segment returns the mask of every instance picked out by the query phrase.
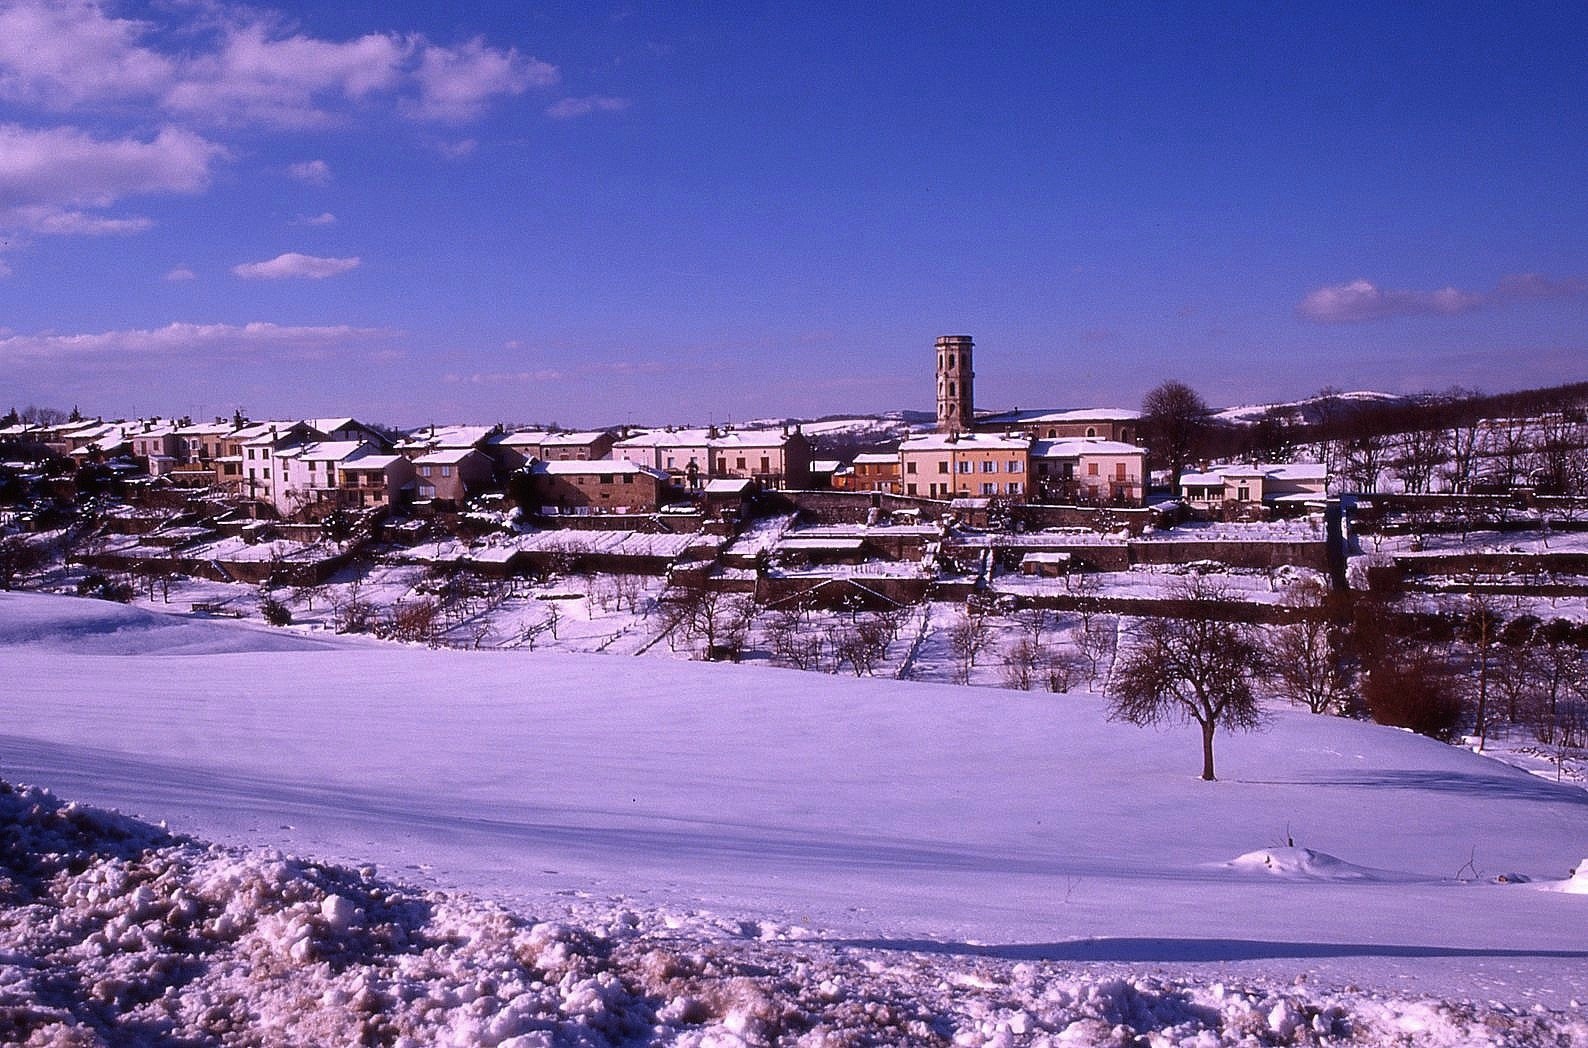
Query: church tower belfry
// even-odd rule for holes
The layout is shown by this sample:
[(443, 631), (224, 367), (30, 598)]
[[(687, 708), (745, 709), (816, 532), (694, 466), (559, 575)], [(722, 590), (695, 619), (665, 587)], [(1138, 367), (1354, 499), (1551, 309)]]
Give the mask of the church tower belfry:
[(974, 399), (973, 394), (973, 341), (970, 336), (958, 335), (939, 336), (936, 341), (936, 376), (937, 424), (939, 431), (947, 433), (969, 432), (973, 430)]

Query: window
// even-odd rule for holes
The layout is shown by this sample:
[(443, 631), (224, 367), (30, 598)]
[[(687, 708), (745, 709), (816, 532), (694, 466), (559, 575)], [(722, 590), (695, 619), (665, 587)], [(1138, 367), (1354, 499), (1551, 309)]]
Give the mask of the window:
[(1022, 484), (1018, 482), (1010, 482), (1007, 486), (1007, 493), (1011, 495), (1019, 495), (1022, 491)]
[(261, 452), (263, 458), (268, 459), (270, 456), (270, 448), (264, 448)]
[[(746, 459), (741, 456), (736, 458), (736, 468), (741, 470), (746, 467)], [(765, 459), (763, 459), (763, 471), (765, 468)]]
[(914, 483), (910, 483), (906, 485), (906, 494), (913, 496), (917, 495), (917, 485)]
[(269, 468), (265, 468), (263, 471), (263, 478), (266, 480), (270, 480), (271, 472)]
[(247, 456), (249, 460), (255, 460), (255, 449), (249, 448), (247, 451)]
[(614, 474), (601, 474), (599, 477), (599, 483), (609, 485), (614, 482)]
[(329, 485), (334, 485), (336, 481), (334, 467), (328, 464), (327, 468), (326, 483)]
[(1125, 481), (1127, 478), (1127, 467), (1125, 462), (1118, 462), (1115, 466), (1115, 481)]
[(1095, 427), (1087, 427), (1085, 435), (1086, 437), (1091, 438), (1096, 437), (1097, 432)]
[(981, 494), (984, 496), (990, 496), (995, 495), (997, 486), (995, 482), (983, 482), (981, 485)]
[(760, 472), (765, 473), (770, 472), (770, 464), (769, 457), (763, 455), (760, 460)]
[(905, 471), (907, 474), (914, 475), (917, 473), (917, 465), (916, 461), (912, 460), (905, 463)]
[(981, 467), (981, 472), (986, 473), (994, 473), (997, 469), (997, 465), (995, 461), (989, 459), (982, 462)]
[(943, 474), (947, 474), (949, 471), (949, 463), (945, 460), (939, 460), (937, 464), (938, 468), (938, 473)]
[(666, 466), (670, 469), (674, 468), (675, 461), (673, 456), (666, 456)]
[(429, 478), (432, 474), (432, 467), (427, 465), (419, 467), (421, 476)]
[(452, 467), (445, 465), (441, 467), (441, 477), (450, 477), (452, 474)]
[(308, 467), (311, 472), (317, 471), (317, 462), (312, 460), (308, 462)]
[(633, 474), (623, 474), (623, 483), (631, 485), (634, 483), (634, 478)]
[[(720, 473), (726, 473), (727, 471), (726, 458), (719, 458), (717, 461), (717, 471)], [(740, 460), (740, 464), (742, 467), (742, 460)]]
[(972, 463), (967, 460), (962, 460), (958, 462), (958, 472), (964, 474), (972, 472)]
[(1245, 502), (1250, 500), (1250, 488), (1244, 485), (1237, 487), (1237, 501)]

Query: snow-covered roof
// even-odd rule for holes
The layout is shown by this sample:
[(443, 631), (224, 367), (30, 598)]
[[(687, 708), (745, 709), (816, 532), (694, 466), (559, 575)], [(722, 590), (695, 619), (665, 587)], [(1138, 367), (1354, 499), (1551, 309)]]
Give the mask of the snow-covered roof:
[(279, 452), (278, 459), (299, 459), (305, 461), (317, 461), (340, 462), (353, 456), (369, 446), (368, 442), (360, 441), (335, 441), (331, 442), (317, 442), (284, 449)]
[(753, 487), (754, 481), (749, 479), (729, 478), (719, 478), (707, 481), (703, 489), (707, 495), (731, 495), (742, 494)]
[(832, 459), (816, 459), (811, 462), (810, 467), (812, 473), (833, 473), (843, 468), (843, 464), (840, 460)]
[(1076, 458), (1086, 455), (1114, 455), (1118, 456), (1145, 455), (1147, 449), (1128, 443), (1097, 438), (1042, 439), (1033, 442), (1031, 449), (1033, 457), (1054, 458)]
[(598, 460), (563, 460), (537, 461), (531, 468), (532, 473), (556, 475), (642, 474), (665, 480), (667, 473), (636, 463), (619, 459), (602, 459)]
[(959, 434), (931, 434), (908, 438), (902, 442), (900, 451), (913, 452), (947, 450), (1029, 450), (1032, 445), (1031, 439), (1024, 435), (1005, 435), (981, 433), (963, 433)]
[(462, 448), (449, 448), (430, 452), (414, 460), (416, 465), (455, 465), (478, 453), (471, 446)]
[(530, 445), (542, 445), (549, 435), (546, 431), (535, 430), (507, 432), (492, 439), (492, 443), (504, 446), (514, 447)]
[(591, 444), (609, 435), (606, 431), (581, 431), (579, 432), (557, 432), (544, 434), (540, 444), (550, 447), (561, 446), (578, 446)]
[(371, 453), (355, 456), (345, 461), (342, 465), (343, 470), (384, 470), (397, 462), (406, 461), (401, 455)]
[(981, 415), (977, 419), (978, 424), (1029, 423), (1129, 422), (1140, 420), (1140, 411), (1118, 408), (1087, 408), (1083, 409), (1053, 410), (1048, 409), (1018, 410)]
[(364, 428), (357, 420), (350, 417), (335, 417), (333, 418), (318, 418), (302, 420), (308, 425), (314, 429), (323, 433), (330, 433), (352, 427)]
[(775, 544), (778, 551), (813, 551), (817, 550), (851, 552), (860, 551), (864, 545), (864, 540), (857, 538), (819, 537), (793, 537), (784, 539)]
[(871, 453), (862, 453), (855, 456), (853, 460), (853, 464), (898, 464), (898, 452), (873, 452)]
[(791, 437), (781, 430), (729, 431), (696, 428), (690, 429), (652, 431), (618, 441), (615, 446), (621, 448), (676, 447), (708, 447), (719, 449), (737, 447), (782, 448)]
[(178, 427), (176, 433), (183, 436), (225, 435), (233, 432), (234, 428), (229, 422), (216, 422), (214, 423), (201, 423)]
[(406, 448), (471, 448), (490, 437), (493, 427), (464, 425), (428, 426), (412, 432), (398, 446)]

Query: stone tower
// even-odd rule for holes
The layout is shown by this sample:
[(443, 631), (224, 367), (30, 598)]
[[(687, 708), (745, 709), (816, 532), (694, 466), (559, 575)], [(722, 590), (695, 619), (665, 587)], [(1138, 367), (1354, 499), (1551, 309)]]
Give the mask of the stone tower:
[(936, 341), (936, 389), (938, 430), (947, 433), (969, 432), (973, 430), (974, 399), (973, 394), (973, 341), (970, 336), (950, 335), (938, 337)]

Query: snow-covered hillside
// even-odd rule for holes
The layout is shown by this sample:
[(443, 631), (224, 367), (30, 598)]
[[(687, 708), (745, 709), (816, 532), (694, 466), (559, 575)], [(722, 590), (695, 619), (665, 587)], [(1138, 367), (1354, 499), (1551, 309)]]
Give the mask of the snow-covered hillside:
[[(1553, 889), (1588, 852), (1588, 794), (1419, 737), (1333, 718), (1277, 710), (1265, 734), (1220, 738), (1220, 783), (1197, 780), (1196, 738), (1190, 730), (1144, 731), (1106, 721), (1100, 699), (801, 674), (762, 667), (526, 652), (448, 652), (365, 643), (156, 615), (110, 604), (0, 593), (0, 654), (8, 676), (0, 774), (237, 847), (278, 848), (330, 863), (375, 864), (379, 875), (305, 873), (317, 890), (266, 890), (255, 923), (287, 933), (241, 947), (352, 1001), (360, 991), (336, 957), (372, 966), (365, 986), (379, 1000), (409, 963), (437, 1024), (415, 1043), (446, 1043), (465, 1006), (471, 1021), (501, 1013), (515, 994), (559, 991), (546, 1007), (568, 1011), (575, 983), (619, 983), (608, 1009), (680, 1043), (755, 1043), (775, 1018), (789, 1038), (869, 1028), (874, 1042), (1038, 1043), (1084, 1020), (1070, 1044), (1157, 1030), (1168, 1043), (1276, 1043), (1361, 1032), (1359, 1043), (1539, 1043), (1540, 1029), (1588, 1044), (1588, 1028), (1555, 1013), (1588, 1000), (1583, 894)], [(72, 967), (165, 942), (164, 921), (181, 877), (138, 872), (141, 858), (110, 856), (114, 869), (24, 883), (14, 871), (5, 890), (17, 901), (0, 921), (0, 1011), (33, 993), (34, 962)], [(461, 984), (425, 965), (442, 963), (419, 947), (408, 960), (364, 958), (371, 904), (352, 881), (401, 896), (405, 935), (434, 935), (489, 952), (456, 962)], [(533, 920), (562, 922), (588, 962), (576, 976), (548, 969)], [(487, 1038), (478, 1021), (452, 1043), (547, 1033), (529, 1000)], [(166, 962), (184, 1008), (222, 966)], [(441, 902), (384, 878), (470, 893), (527, 916), (520, 922), (476, 902)], [(69, 940), (77, 930), (134, 910), (115, 938)], [(183, 863), (278, 863), (196, 850)], [(615, 1029), (558, 1013), (599, 1043)], [(331, 944), (294, 959), (283, 938)], [(878, 1017), (927, 1022), (912, 1035)], [(5, 839), (8, 863), (28, 834)]]

